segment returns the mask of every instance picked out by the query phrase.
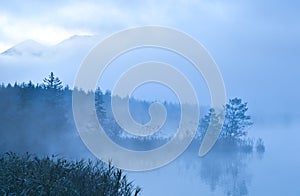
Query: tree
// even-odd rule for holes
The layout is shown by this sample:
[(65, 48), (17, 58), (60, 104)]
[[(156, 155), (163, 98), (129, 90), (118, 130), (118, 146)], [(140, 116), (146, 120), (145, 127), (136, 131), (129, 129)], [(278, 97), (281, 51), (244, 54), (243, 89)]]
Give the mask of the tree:
[[(41, 92), (41, 100), (40, 104), (42, 104), (41, 107), (43, 107), (43, 111), (48, 111), (44, 115), (43, 121), (40, 123), (41, 127), (40, 129), (44, 135), (49, 134), (49, 136), (54, 133), (60, 136), (60, 139), (57, 140), (57, 142), (63, 141), (64, 136), (67, 132), (69, 124), (69, 117), (67, 116), (68, 112), (66, 95), (69, 92), (63, 89), (62, 81), (51, 72), (49, 76), (43, 80), (44, 84), (43, 85), (43, 89)], [(46, 129), (42, 127), (48, 127)]]
[[(233, 98), (235, 99), (230, 99), (228, 104), (225, 105), (226, 112), (225, 115), (225, 121), (224, 121), (221, 133), (221, 137), (225, 139), (238, 139), (242, 137), (247, 135), (247, 133), (246, 129), (253, 124), (249, 115), (246, 114), (247, 110), (248, 110), (247, 103), (243, 103), (241, 99), (237, 98)], [(200, 128), (200, 138), (204, 138), (203, 137), (209, 125), (216, 128), (220, 127), (220, 118), (219, 114), (216, 113), (215, 109), (211, 108), (208, 114), (204, 116), (201, 120), (199, 130)]]
[(63, 88), (62, 83), (62, 82), (57, 76), (56, 78), (53, 72), (51, 72), (49, 76), (43, 80), (44, 84), (44, 87), (47, 89), (61, 90)]
[(216, 112), (214, 108), (210, 108), (208, 114), (205, 115), (201, 120), (199, 130), (200, 128), (200, 136), (199, 134), (200, 139), (204, 139), (203, 138), (210, 124), (212, 126), (212, 130), (214, 130), (218, 129), (219, 126), (220, 128), (220, 118), (218, 114)]
[(99, 89), (101, 88), (97, 88), (95, 94), (95, 103), (96, 111), (98, 118), (101, 118), (99, 119), (104, 120), (106, 116), (105, 113), (105, 109), (103, 105), (104, 105), (103, 96), (103, 94), (101, 90)]
[(248, 110), (247, 103), (243, 103), (241, 99), (237, 98), (233, 98), (235, 99), (230, 99), (228, 104), (226, 104), (225, 109), (226, 107), (226, 112), (225, 119), (222, 132), (222, 136), (225, 138), (230, 138), (237, 139), (239, 138), (247, 135), (247, 133), (246, 129), (252, 125), (253, 123), (250, 116), (246, 114), (247, 110)]

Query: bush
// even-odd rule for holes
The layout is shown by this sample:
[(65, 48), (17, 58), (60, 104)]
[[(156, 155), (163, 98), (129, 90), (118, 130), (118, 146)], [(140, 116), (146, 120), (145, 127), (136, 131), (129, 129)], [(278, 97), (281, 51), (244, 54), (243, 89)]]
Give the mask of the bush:
[(41, 158), (27, 154), (21, 156), (14, 153), (7, 153), (0, 155), (0, 190), (2, 195), (106, 195), (123, 195), (127, 196), (132, 195), (138, 195), (141, 189), (133, 185), (132, 182), (128, 182), (126, 175), (123, 174), (121, 170), (115, 168), (109, 164), (108, 166), (100, 161), (71, 161), (63, 158), (59, 158), (52, 156), (51, 158), (47, 157)]

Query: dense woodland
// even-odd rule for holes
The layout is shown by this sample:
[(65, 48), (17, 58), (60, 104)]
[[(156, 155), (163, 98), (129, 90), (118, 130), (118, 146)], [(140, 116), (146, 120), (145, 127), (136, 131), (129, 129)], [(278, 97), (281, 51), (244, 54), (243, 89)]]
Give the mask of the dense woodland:
[[(84, 146), (81, 142), (76, 131), (72, 114), (72, 92), (78, 89), (71, 89), (67, 86), (63, 86), (62, 81), (52, 73), (40, 84), (33, 84), (32, 82), (10, 85), (1, 84), (0, 89), (0, 146), (1, 152), (11, 151), (22, 152), (27, 151), (37, 153), (53, 153), (74, 151), (74, 144), (78, 147), (78, 153), (86, 150)], [(98, 88), (95, 93), (95, 103), (96, 109), (100, 123), (104, 126), (107, 133), (116, 142), (123, 143), (129, 147), (134, 146), (133, 149), (141, 150), (145, 150), (162, 145), (169, 138), (162, 138), (157, 135), (145, 138), (138, 137), (127, 138), (125, 142), (122, 136), (123, 131), (114, 120), (110, 107), (111, 95), (109, 91), (104, 93)], [(247, 104), (238, 98), (229, 99), (229, 103), (225, 105), (226, 111), (225, 122), (219, 139), (219, 143), (247, 146), (248, 148), (252, 149), (254, 140), (247, 138), (247, 132), (250, 126), (253, 124), (249, 115), (247, 115)], [(140, 123), (144, 123), (148, 122), (150, 118), (148, 112), (151, 102), (137, 100), (131, 97), (130, 102), (130, 110), (131, 114), (136, 121)], [(176, 130), (180, 117), (180, 108), (178, 104), (164, 102), (168, 114), (167, 121), (163, 128)], [(210, 109), (207, 114), (200, 119), (199, 128), (196, 137), (197, 141), (202, 139), (210, 122), (215, 123), (219, 123), (219, 118), (214, 109)], [(264, 151), (263, 141), (257, 139), (257, 149)], [(76, 151), (70, 154), (76, 154)]]
[[(171, 138), (162, 134), (156, 134), (146, 137), (138, 137), (125, 133), (114, 119), (111, 109), (111, 93), (108, 91), (104, 93), (98, 88), (95, 92), (84, 92), (64, 86), (61, 80), (52, 73), (40, 84), (26, 83), (4, 84), (0, 86), (0, 171), (0, 181), (1, 189), (4, 194), (21, 194), (26, 193), (31, 194), (83, 194), (87, 189), (91, 190), (86, 194), (100, 192), (104, 195), (136, 195), (140, 192), (140, 188), (134, 186), (121, 171), (98, 162), (84, 161), (93, 157), (82, 142), (76, 130), (72, 110), (72, 93), (76, 91), (85, 95), (95, 93), (95, 107), (99, 121), (112, 140), (128, 149), (139, 150), (149, 150), (165, 144)], [(240, 175), (245, 169), (245, 160), (255, 152), (263, 154), (265, 147), (262, 139), (247, 138), (247, 134), (253, 123), (248, 113), (247, 103), (238, 98), (229, 99), (229, 103), (224, 106), (226, 110), (224, 124), (217, 142), (212, 151), (202, 159), (197, 159), (196, 153), (206, 132), (209, 122), (216, 126), (220, 121), (220, 117), (213, 108), (206, 110), (206, 114), (199, 119), (199, 126), (195, 137), (184, 156), (186, 161), (197, 163), (201, 178), (214, 190), (217, 183), (233, 182), (223, 189), (229, 194), (232, 190), (240, 195), (246, 195), (248, 185)], [(130, 98), (129, 107), (131, 114), (136, 121), (143, 124), (150, 120), (148, 109), (152, 102)], [(162, 130), (175, 134), (180, 118), (180, 107), (177, 103), (163, 103), (167, 111), (167, 120)], [(82, 161), (73, 161), (69, 158), (74, 158)], [(82, 179), (83, 174), (88, 177)], [(54, 157), (49, 158), (52, 153)], [(58, 158), (62, 156), (67, 159)], [(26, 154), (28, 152), (35, 155)], [(104, 185), (100, 184), (105, 181)], [(10, 152), (20, 153), (15, 154)]]

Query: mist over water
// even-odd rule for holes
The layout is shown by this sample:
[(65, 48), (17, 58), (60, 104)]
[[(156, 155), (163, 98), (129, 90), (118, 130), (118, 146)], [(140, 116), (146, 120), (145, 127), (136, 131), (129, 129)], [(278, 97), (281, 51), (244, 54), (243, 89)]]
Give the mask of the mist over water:
[[(141, 186), (146, 187), (142, 190), (144, 195), (162, 195), (162, 193), (168, 195), (279, 195), (298, 195), (300, 191), (298, 180), (300, 177), (300, 157), (298, 151), (300, 148), (299, 140), (299, 123), (294, 123), (289, 125), (283, 124), (274, 126), (270, 125), (255, 125), (249, 131), (249, 137), (261, 137), (265, 143), (266, 151), (263, 153), (256, 152), (255, 147), (251, 153), (219, 151), (215, 148), (204, 157), (198, 157), (196, 153), (190, 149), (172, 163), (162, 168), (147, 172), (139, 173), (130, 173), (134, 178), (136, 182), (140, 182)], [(192, 144), (195, 148), (201, 143)]]
[(299, 184), (300, 172), (300, 159), (299, 152), (300, 146), (299, 141), (300, 131), (300, 126), (299, 122), (291, 122), (293, 123), (265, 126), (258, 126), (253, 132), (254, 135), (260, 134), (264, 141), (267, 147), (266, 151), (261, 159), (256, 159), (251, 165), (250, 171), (253, 175), (253, 179), (252, 188), (253, 195), (264, 195), (268, 194), (277, 195), (298, 195), (300, 192)]
[[(157, 169), (143, 172), (127, 172), (130, 178), (143, 189), (142, 195), (280, 195), (298, 195), (300, 191), (298, 180), (300, 176), (300, 157), (298, 152), (300, 148), (299, 135), (299, 123), (292, 118), (288, 123), (264, 121), (254, 121), (254, 125), (247, 130), (248, 134), (245, 140), (235, 143), (225, 142), (220, 139), (210, 152), (202, 158), (197, 155), (202, 141), (196, 137), (185, 152), (169, 164)], [(15, 86), (1, 87), (1, 100), (0, 104), (1, 110), (1, 140), (0, 147), (1, 153), (9, 151), (20, 153), (28, 152), (43, 156), (52, 154), (72, 159), (90, 158), (95, 159), (95, 157), (82, 142), (74, 124), (71, 107), (71, 90), (67, 89), (62, 91), (52, 92), (39, 87), (35, 87), (23, 83), (23, 87)], [(162, 130), (145, 139), (126, 134), (122, 130), (114, 120), (110, 105), (111, 94), (107, 93), (101, 94), (104, 104), (106, 120), (101, 120), (101, 112), (98, 117), (111, 139), (125, 148), (142, 151), (158, 148), (168, 142), (170, 138), (176, 131), (180, 117), (180, 108), (175, 103), (164, 103), (168, 115)], [(144, 100), (130, 99), (129, 107), (133, 118), (142, 124), (149, 121), (148, 109), (151, 103)], [(258, 149), (256, 143), (260, 137), (263, 141), (265, 150)], [(203, 113), (201, 117), (208, 112), (205, 108), (200, 109)]]

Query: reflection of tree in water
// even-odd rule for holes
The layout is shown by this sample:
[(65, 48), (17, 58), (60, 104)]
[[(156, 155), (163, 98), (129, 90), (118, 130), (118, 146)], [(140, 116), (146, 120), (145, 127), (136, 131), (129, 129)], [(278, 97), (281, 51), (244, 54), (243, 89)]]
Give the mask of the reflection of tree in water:
[[(248, 195), (248, 187), (251, 181), (251, 177), (247, 172), (247, 164), (252, 158), (254, 153), (260, 156), (264, 153), (265, 149), (262, 139), (257, 139), (255, 147), (256, 152), (253, 152), (254, 146), (253, 140), (247, 138), (247, 129), (253, 124), (249, 115), (247, 115), (247, 103), (243, 103), (241, 99), (236, 98), (229, 100), (229, 103), (225, 105), (226, 110), (225, 119), (221, 132), (220, 137), (211, 151), (206, 155), (200, 159), (200, 176), (203, 181), (209, 185), (212, 191), (215, 191), (218, 186), (224, 190), (225, 195), (232, 196)], [(201, 121), (198, 134), (198, 141), (201, 143), (209, 124), (217, 125), (220, 121), (220, 117), (212, 107), (206, 116)]]
[(248, 187), (251, 180), (250, 176), (247, 172), (247, 163), (253, 156), (253, 151), (243, 151), (237, 150), (229, 151), (225, 151), (221, 149), (224, 144), (218, 144), (213, 150), (200, 160), (200, 176), (203, 181), (209, 185), (213, 192), (219, 185), (223, 189), (226, 195), (248, 195)]

